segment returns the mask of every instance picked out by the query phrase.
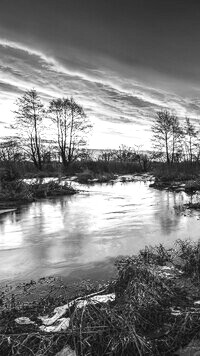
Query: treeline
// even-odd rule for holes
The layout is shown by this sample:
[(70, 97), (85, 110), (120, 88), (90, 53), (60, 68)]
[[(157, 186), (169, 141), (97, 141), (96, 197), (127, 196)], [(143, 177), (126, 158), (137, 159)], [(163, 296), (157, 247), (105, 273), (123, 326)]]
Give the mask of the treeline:
[(83, 148), (79, 150), (79, 152), (72, 162), (68, 163), (67, 167), (64, 167), (62, 160), (57, 151), (57, 147), (54, 145), (48, 144), (41, 152), (42, 171), (35, 166), (33, 161), (28, 158), (27, 153), (22, 150), (18, 145), (15, 140), (6, 140), (4, 143), (0, 144), (0, 174), (1, 172), (1, 167), (5, 167), (10, 178), (11, 179), (20, 176), (34, 176), (39, 174), (41, 177), (46, 175), (53, 176), (58, 175), (62, 172), (66, 174), (74, 174), (83, 172), (87, 175), (92, 173), (97, 174), (108, 174), (106, 173), (126, 174), (140, 172), (147, 172), (151, 166), (151, 161), (150, 157), (147, 153), (143, 152), (137, 147), (131, 148), (124, 145), (119, 146), (119, 148), (115, 150), (94, 150)]
[(190, 118), (186, 117), (183, 123), (180, 122), (179, 118), (175, 115), (166, 110), (157, 112), (152, 129), (152, 142), (154, 150), (154, 159), (162, 161), (166, 161), (168, 164), (177, 162), (188, 161), (192, 162), (199, 161), (200, 157), (200, 132), (191, 122)]
[(151, 170), (161, 162), (170, 165), (182, 162), (199, 162), (200, 158), (200, 133), (187, 117), (182, 124), (177, 116), (166, 110), (157, 112), (152, 128), (152, 151), (144, 152), (138, 146), (128, 147), (122, 144), (117, 150), (101, 150), (98, 154), (94, 154), (94, 150), (87, 149), (88, 136), (92, 128), (92, 126), (83, 109), (73, 98), (57, 98), (50, 100), (46, 107), (43, 104), (39, 95), (36, 90), (27, 90), (23, 96), (19, 97), (16, 103), (17, 108), (15, 112), (14, 121), (11, 128), (14, 132), (12, 136), (5, 138), (0, 144), (0, 163), (2, 168), (9, 166), (10, 174), (16, 175), (12, 171), (17, 170), (19, 175), (23, 175), (29, 172), (43, 172), (55, 174), (61, 172), (72, 174), (78, 172), (89, 170), (95, 173), (117, 173), (121, 174), (139, 172), (145, 172)]
[(53, 171), (61, 169), (65, 172), (73, 171), (74, 172), (89, 169), (96, 173), (109, 172), (132, 173), (135, 171), (147, 171), (149, 167), (149, 160), (148, 155), (143, 153), (137, 148), (132, 148), (122, 145), (116, 150), (103, 150), (96, 156), (93, 151), (86, 148), (89, 134), (91, 130), (92, 126), (83, 109), (73, 98), (56, 98), (49, 101), (48, 105), (44, 106), (39, 95), (36, 90), (27, 90), (23, 96), (19, 97), (16, 103), (17, 108), (14, 113), (14, 122), (10, 128), (13, 130), (13, 135), (4, 139), (0, 145), (0, 161), (5, 167), (5, 163), (7, 163), (17, 166), (19, 171), (31, 171), (34, 169), (37, 171)]

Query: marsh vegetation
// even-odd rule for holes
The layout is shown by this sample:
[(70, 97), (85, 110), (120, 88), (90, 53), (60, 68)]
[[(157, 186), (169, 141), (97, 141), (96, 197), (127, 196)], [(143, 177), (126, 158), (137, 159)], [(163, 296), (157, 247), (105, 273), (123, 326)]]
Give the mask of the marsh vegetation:
[[(160, 244), (156, 247), (147, 247), (132, 257), (121, 257), (115, 261), (116, 271), (115, 279), (103, 285), (103, 292), (115, 294), (115, 300), (105, 303), (87, 304), (82, 308), (77, 308), (73, 303), (65, 315), (70, 318), (69, 327), (66, 331), (47, 334), (41, 331), (38, 315), (53, 312), (55, 306), (72, 301), (77, 295), (61, 293), (59, 298), (50, 291), (48, 298), (38, 300), (25, 306), (21, 303), (16, 304), (14, 295), (9, 299), (1, 295), (0, 351), (2, 356), (19, 355), (47, 355), (52, 356), (68, 344), (78, 356), (93, 356), (111, 355), (116, 356), (141, 355), (170, 355), (199, 336), (199, 313), (200, 247), (198, 242), (178, 240), (172, 248)], [(48, 107), (44, 107), (36, 90), (30, 90), (18, 99), (15, 120), (12, 127), (16, 135), (4, 139), (0, 146), (0, 208), (10, 207), (35, 201), (39, 199), (72, 195), (77, 191), (65, 180), (73, 175), (78, 183), (87, 184), (114, 182), (119, 175), (149, 173), (155, 177), (152, 187), (176, 191), (183, 191), (192, 195), (200, 190), (200, 157), (199, 132), (187, 117), (182, 125), (177, 117), (168, 111), (158, 111), (152, 127), (153, 147), (154, 151), (144, 152), (141, 147), (120, 145), (118, 149), (97, 152), (87, 149), (87, 141), (91, 126), (82, 107), (72, 98), (61, 98), (50, 100)], [(94, 292), (102, 293), (97, 285), (92, 284), (77, 293), (87, 300), (87, 295)], [(34, 322), (25, 327), (17, 325), (15, 319), (22, 316), (28, 316)], [(164, 237), (168, 232), (168, 227), (172, 219), (166, 222), (166, 214), (160, 218)], [(199, 209), (199, 199), (196, 201), (187, 203), (189, 208)], [(73, 219), (67, 221), (67, 229), (75, 223), (75, 213)], [(50, 139), (45, 128), (51, 127), (52, 135)], [(36, 181), (27, 183), (25, 178), (36, 178)], [(45, 182), (44, 177), (59, 178)], [(78, 222), (83, 232), (83, 219)], [(60, 201), (61, 207), (64, 211), (64, 201)], [(111, 211), (113, 215), (122, 211)], [(142, 223), (137, 221), (136, 228)], [(172, 231), (178, 220), (177, 216)], [(124, 220), (118, 216), (118, 221)], [(117, 223), (118, 231), (121, 225)], [(132, 201), (128, 208), (133, 206)]]
[[(39, 355), (43, 354), (54, 355), (68, 344), (79, 356), (88, 355), (100, 356), (107, 355), (172, 355), (180, 348), (186, 346), (192, 340), (199, 338), (199, 307), (200, 251), (199, 242), (195, 243), (188, 240), (179, 240), (170, 248), (166, 248), (161, 244), (155, 247), (147, 247), (139, 252), (137, 256), (118, 258), (115, 263), (117, 272), (115, 279), (111, 282), (102, 286), (89, 285), (80, 291), (81, 298), (87, 300), (87, 295), (96, 292), (100, 295), (103, 287), (102, 293), (115, 293), (115, 300), (106, 303), (88, 304), (81, 308), (76, 308), (75, 304), (68, 309), (65, 316), (70, 318), (69, 328), (65, 331), (48, 333), (41, 332), (39, 328), (40, 324), (38, 316), (51, 312), (60, 303), (64, 304), (71, 301), (77, 294), (66, 297), (63, 293), (61, 298), (54, 298), (53, 290), (46, 301), (42, 299), (36, 303), (26, 306), (16, 305), (12, 296), (13, 301), (9, 304), (2, 295), (1, 302), (1, 334), (0, 347), (2, 356), (19, 355)], [(16, 324), (15, 319), (21, 316), (27, 316), (36, 323), (24, 326)]]

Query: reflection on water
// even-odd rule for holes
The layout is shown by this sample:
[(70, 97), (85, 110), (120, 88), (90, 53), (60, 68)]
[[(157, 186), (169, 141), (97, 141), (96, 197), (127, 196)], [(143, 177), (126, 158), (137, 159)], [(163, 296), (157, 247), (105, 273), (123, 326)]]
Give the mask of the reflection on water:
[(189, 198), (183, 193), (174, 193), (163, 191), (158, 191), (148, 187), (149, 183), (139, 182), (124, 183), (119, 182), (113, 185), (95, 185), (90, 188), (86, 187), (87, 191), (73, 196), (56, 199), (39, 201), (22, 207), (16, 212), (0, 216), (0, 279), (11, 278), (34, 278), (51, 274), (67, 275), (73, 271), (86, 268), (94, 268), (96, 262), (107, 262), (109, 258), (124, 254), (133, 254), (146, 245), (163, 242), (170, 245), (176, 238), (188, 238), (199, 239), (199, 222), (196, 217), (189, 217), (176, 214), (173, 206), (185, 203)]

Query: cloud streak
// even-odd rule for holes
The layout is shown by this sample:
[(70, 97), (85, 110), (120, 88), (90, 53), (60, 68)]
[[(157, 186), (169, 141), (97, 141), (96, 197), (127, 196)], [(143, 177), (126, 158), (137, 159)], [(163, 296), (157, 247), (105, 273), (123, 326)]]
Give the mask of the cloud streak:
[(37, 89), (45, 103), (51, 98), (57, 96), (74, 96), (76, 100), (82, 104), (87, 114), (90, 118), (94, 125), (93, 136), (91, 139), (91, 146), (102, 147), (116, 147), (123, 143), (131, 144), (144, 142), (144, 147), (149, 148), (150, 144), (150, 128), (156, 111), (166, 108), (170, 108), (183, 118), (188, 112), (196, 122), (197, 116), (200, 109), (200, 101), (192, 98), (191, 99), (182, 97), (174, 93), (170, 93), (161, 89), (153, 88), (133, 77), (128, 77), (114, 68), (111, 69), (109, 65), (87, 65), (83, 59), (77, 59), (74, 63), (68, 58), (62, 59), (51, 56), (41, 51), (21, 43), (4, 39), (0, 39), (0, 69), (1, 73), (0, 90), (0, 110), (4, 112), (4, 116), (8, 122), (12, 120), (13, 116), (12, 112), (8, 109), (12, 106), (16, 98), (21, 95), (27, 89), (33, 88)]

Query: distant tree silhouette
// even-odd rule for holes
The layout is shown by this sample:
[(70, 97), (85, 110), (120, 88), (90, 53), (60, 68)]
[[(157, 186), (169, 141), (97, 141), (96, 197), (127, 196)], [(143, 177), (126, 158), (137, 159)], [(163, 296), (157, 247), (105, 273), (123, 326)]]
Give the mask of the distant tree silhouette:
[(193, 161), (194, 151), (197, 149), (198, 145), (198, 134), (199, 132), (191, 122), (189, 118), (187, 116), (185, 120), (184, 133), (184, 141), (186, 152), (187, 153), (190, 160)]
[(45, 112), (44, 107), (42, 103), (36, 90), (32, 89), (33, 90), (27, 90), (23, 96), (19, 98), (16, 103), (18, 108), (15, 112), (15, 121), (12, 126), (17, 132), (18, 137), (18, 141), (22, 148), (31, 159), (37, 169), (42, 170), (42, 159), (41, 155), (42, 143), (41, 136), (42, 122)]
[(0, 161), (11, 161), (18, 162), (22, 160), (23, 158), (23, 156), (19, 145), (18, 140), (13, 137), (7, 136), (9, 137), (5, 137), (3, 141), (0, 144)]
[(55, 127), (57, 134), (57, 141), (58, 147), (62, 161), (64, 167), (67, 168), (69, 164), (77, 159), (80, 155), (82, 150), (85, 146), (87, 142), (87, 135), (91, 125), (88, 120), (82, 107), (75, 102), (73, 98), (68, 99), (68, 98), (59, 99), (54, 99), (50, 102), (49, 109), (50, 118), (55, 125)]
[(160, 151), (160, 152), (164, 151), (166, 156), (166, 160), (168, 164), (174, 161), (176, 152), (178, 151), (183, 133), (179, 121), (177, 117), (166, 110), (158, 112), (153, 124), (152, 128), (153, 136), (153, 145), (154, 149)]
[(171, 134), (172, 136), (171, 141), (172, 139), (171, 146), (171, 161), (172, 163), (175, 161), (179, 154), (179, 152), (181, 148), (183, 135), (184, 135), (183, 130), (180, 124), (179, 120), (177, 116), (171, 115)]
[(134, 149), (132, 148), (127, 146), (122, 144), (122, 146), (121, 144), (116, 152), (116, 158), (121, 162), (132, 162), (136, 160), (137, 160), (137, 155)]

